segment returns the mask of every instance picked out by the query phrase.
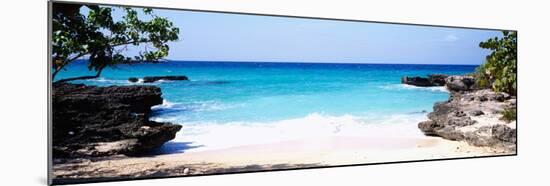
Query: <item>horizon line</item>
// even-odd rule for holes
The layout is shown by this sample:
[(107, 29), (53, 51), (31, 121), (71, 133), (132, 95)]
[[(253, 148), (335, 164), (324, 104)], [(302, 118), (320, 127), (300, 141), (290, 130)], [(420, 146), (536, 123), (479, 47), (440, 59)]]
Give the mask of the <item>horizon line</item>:
[(478, 66), (482, 64), (483, 63), (477, 64), (442, 64), (444, 63), (439, 64), (419, 63), (390, 63), (368, 62), (363, 62), (365, 63), (357, 62), (325, 62), (303, 61), (252, 61), (247, 61), (225, 60), (192, 60), (166, 59), (166, 61), (181, 62), (216, 62), (237, 63), (298, 63), (319, 64), (366, 64), (387, 65), (461, 65), (474, 66)]
[[(177, 62), (209, 62), (213, 63), (217, 62), (232, 63), (292, 63), (297, 64), (301, 63), (316, 64), (356, 64), (363, 64), (384, 65), (452, 65), (461, 66), (459, 65), (466, 66), (478, 66), (484, 63), (476, 64), (467, 63), (465, 64), (447, 64), (441, 63), (437, 64), (423, 63), (390, 63), (368, 62), (363, 63), (359, 62), (321, 62), (307, 61), (303, 62), (295, 61), (247, 61), (225, 60), (193, 60), (173, 59), (165, 59), (160, 61), (164, 61)], [(89, 60), (87, 59), (76, 59), (79, 60)], [(143, 62), (146, 63), (148, 62)]]

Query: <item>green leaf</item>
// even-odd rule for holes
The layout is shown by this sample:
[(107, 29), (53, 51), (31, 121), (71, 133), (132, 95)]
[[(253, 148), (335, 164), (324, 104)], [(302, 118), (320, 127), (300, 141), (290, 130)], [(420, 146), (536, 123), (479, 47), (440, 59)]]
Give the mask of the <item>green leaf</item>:
[[(87, 16), (84, 16), (80, 6), (68, 6), (60, 3), (59, 6), (67, 6), (63, 7), (54, 8), (52, 24), (52, 59), (57, 62), (52, 64), (53, 71), (58, 71), (68, 64), (74, 61), (74, 56), (88, 55), (90, 60), (87, 66), (89, 70), (100, 71), (106, 67), (128, 62), (134, 60), (144, 62), (156, 62), (168, 55), (169, 49), (167, 42), (178, 40), (179, 34), (179, 28), (173, 26), (172, 22), (165, 18), (159, 17), (155, 15), (153, 10), (149, 8), (141, 9), (145, 15), (150, 15), (154, 18), (150, 20), (143, 20), (139, 19), (137, 9), (131, 8), (121, 8), (125, 14), (120, 20), (114, 20), (111, 13), (114, 9), (110, 7), (94, 5), (86, 5), (88, 8)], [(139, 56), (125, 56), (124, 54), (117, 52), (123, 45), (132, 45), (139, 46), (145, 43), (153, 44), (153, 49), (149, 48), (145, 51), (139, 51)], [(65, 11), (54, 12), (58, 10), (63, 10)]]
[(510, 31), (503, 31), (503, 37), (501, 38), (495, 37), (479, 43), (480, 48), (490, 49), (492, 52), (486, 57), (486, 61), (477, 70), (476, 82), (482, 87), (489, 82), (492, 82), (490, 86), (496, 91), (503, 91), (515, 95), (517, 90), (517, 52), (517, 33)]

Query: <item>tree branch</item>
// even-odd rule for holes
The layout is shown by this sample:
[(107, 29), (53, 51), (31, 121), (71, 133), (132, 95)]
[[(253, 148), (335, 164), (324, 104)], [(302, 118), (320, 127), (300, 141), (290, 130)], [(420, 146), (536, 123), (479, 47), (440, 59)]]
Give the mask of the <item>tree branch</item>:
[(103, 68), (99, 69), (101, 70), (98, 70), (97, 74), (92, 76), (82, 76), (70, 78), (63, 79), (53, 82), (56, 83), (61, 83), (71, 81), (77, 80), (92, 79), (100, 77), (101, 71), (102, 73)]
[[(55, 79), (55, 77), (64, 67), (65, 66), (73, 61), (90, 53), (91, 52), (87, 52), (85, 53), (81, 53), (75, 56), (74, 57), (64, 61), (57, 69), (56, 68), (52, 75), (52, 79)], [(101, 69), (100, 71), (98, 71), (97, 75), (93, 76), (84, 76), (72, 78), (69, 78), (56, 81), (56, 82), (60, 82), (60, 81), (64, 82), (68, 81), (84, 79), (91, 79), (99, 77), (100, 72), (101, 74)], [(114, 48), (114, 47), (126, 45), (134, 43), (136, 41), (128, 41), (121, 43), (109, 46)], [(148, 43), (152, 41), (150, 40), (144, 40), (146, 41), (138, 42), (138, 44), (143, 43)]]
[(52, 75), (52, 79), (54, 79), (58, 72), (62, 70), (66, 65), (75, 60), (89, 53), (81, 53), (77, 55), (70, 59), (64, 61), (62, 64), (57, 67)]
[(57, 74), (62, 68), (59, 68), (55, 69), (55, 70), (52, 75), (52, 81), (54, 79)]
[[(78, 55), (68, 60), (65, 60), (67, 61), (63, 64), (65, 65), (81, 57), (90, 53), (91, 52), (87, 52), (85, 53), (81, 53)], [(125, 42), (111, 45), (110, 47), (114, 47), (112, 48), (119, 46), (131, 44), (135, 42), (136, 41), (127, 41)], [(138, 44), (143, 43), (148, 43), (153, 41), (149, 40), (145, 40), (147, 41), (138, 42)]]

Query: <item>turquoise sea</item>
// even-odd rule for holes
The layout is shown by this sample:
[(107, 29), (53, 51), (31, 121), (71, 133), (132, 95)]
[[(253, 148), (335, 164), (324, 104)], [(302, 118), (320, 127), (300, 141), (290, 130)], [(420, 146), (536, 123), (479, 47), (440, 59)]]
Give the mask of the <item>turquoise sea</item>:
[[(174, 141), (194, 143), (195, 146), (218, 148), (257, 143), (263, 143), (318, 136), (344, 135), (348, 136), (375, 135), (384, 136), (376, 128), (387, 126), (402, 129), (404, 133), (399, 133), (394, 135), (419, 135), (416, 124), (424, 119), (431, 110), (434, 103), (448, 99), (448, 92), (442, 87), (419, 88), (400, 84), (401, 76), (424, 76), (435, 73), (452, 74), (465, 74), (475, 71), (476, 65), (420, 65), (398, 64), (346, 64), (247, 62), (216, 62), (170, 61), (154, 64), (119, 65), (115, 68), (105, 69), (100, 79), (79, 81), (86, 84), (103, 86), (114, 85), (136, 85), (144, 83), (131, 83), (126, 80), (130, 77), (136, 77), (166, 75), (186, 75), (191, 81), (165, 81), (150, 83), (161, 87), (163, 93), (164, 103), (153, 108), (153, 119), (159, 121), (169, 121), (185, 126)], [(70, 65), (67, 71), (61, 72), (58, 78), (78, 76), (93, 73), (89, 72), (83, 60)]]

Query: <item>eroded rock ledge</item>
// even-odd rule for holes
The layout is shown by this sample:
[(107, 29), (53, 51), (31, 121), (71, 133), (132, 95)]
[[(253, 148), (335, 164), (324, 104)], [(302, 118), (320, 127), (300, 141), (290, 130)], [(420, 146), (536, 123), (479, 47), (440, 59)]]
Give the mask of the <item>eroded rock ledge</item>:
[[(143, 77), (143, 83), (151, 83), (162, 80), (175, 81), (182, 81), (189, 80), (187, 76), (180, 75), (178, 76), (147, 76)], [(139, 78), (135, 77), (131, 77), (127, 79), (130, 82), (136, 83), (134, 82), (139, 82)]]
[(503, 93), (498, 93), (488, 89), (475, 89), (473, 78), (468, 76), (451, 76), (446, 79), (446, 86), (450, 93), (450, 97), (448, 101), (435, 103), (432, 113), (428, 113), (429, 120), (422, 122), (418, 124), (419, 129), (427, 135), (434, 136), (439, 136), (448, 139), (465, 141), (472, 145), (493, 147), (506, 152), (515, 153), (516, 149), (516, 121), (508, 122), (501, 120), (502, 113), (506, 108), (516, 108), (516, 97)]
[(182, 127), (171, 123), (150, 121), (151, 106), (162, 104), (161, 89), (155, 86), (113, 86), (105, 87), (87, 86), (83, 84), (75, 84), (63, 83), (61, 84), (54, 84), (52, 92), (53, 132), (53, 158), (74, 157), (107, 156), (107, 155), (122, 154), (132, 155), (147, 152), (159, 147), (166, 142), (174, 138), (176, 134)]
[(407, 76), (403, 76), (401, 79), (401, 83), (416, 86), (424, 87), (441, 86), (445, 86), (445, 80), (448, 76), (449, 75), (439, 74), (431, 74), (427, 76), (429, 77), (411, 76), (413, 77)]

